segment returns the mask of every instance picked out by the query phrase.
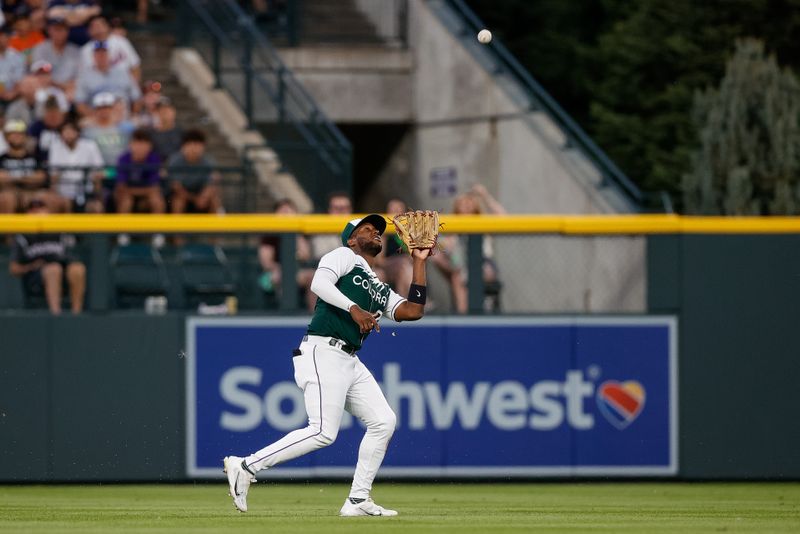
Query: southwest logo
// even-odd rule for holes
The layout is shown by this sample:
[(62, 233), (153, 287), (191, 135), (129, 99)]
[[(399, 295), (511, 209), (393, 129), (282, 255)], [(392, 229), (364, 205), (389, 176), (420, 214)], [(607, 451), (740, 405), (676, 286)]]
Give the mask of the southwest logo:
[(644, 387), (637, 381), (631, 380), (623, 382), (609, 380), (600, 385), (596, 396), (598, 407), (607, 420), (619, 430), (626, 428), (638, 417), (644, 407), (646, 395)]

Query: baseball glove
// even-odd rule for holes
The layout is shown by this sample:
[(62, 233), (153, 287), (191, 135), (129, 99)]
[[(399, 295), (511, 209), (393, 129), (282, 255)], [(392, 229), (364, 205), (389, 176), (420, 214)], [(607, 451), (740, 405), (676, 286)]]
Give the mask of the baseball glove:
[(434, 211), (411, 211), (394, 216), (392, 220), (397, 234), (404, 244), (409, 253), (414, 249), (431, 249), (431, 254), (435, 253), (440, 226), (438, 212)]

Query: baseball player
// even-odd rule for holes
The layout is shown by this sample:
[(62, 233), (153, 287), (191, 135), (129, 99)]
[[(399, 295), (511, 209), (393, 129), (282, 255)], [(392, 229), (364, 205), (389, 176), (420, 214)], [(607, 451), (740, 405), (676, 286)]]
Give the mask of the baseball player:
[(293, 354), (294, 378), (304, 395), (308, 426), (290, 433), (281, 439), (246, 457), (230, 456), (223, 459), (235, 508), (242, 512), (247, 512), (247, 493), (256, 473), (331, 444), (336, 439), (344, 409), (366, 424), (366, 433), (360, 445), (355, 473), (350, 492), (340, 511), (340, 516), (395, 516), (398, 512), (378, 506), (370, 497), (372, 483), (383, 460), (388, 443), (395, 429), (396, 417), (372, 374), (360, 360), (357, 353), (372, 330), (380, 331), (378, 320), (383, 314), (396, 321), (418, 320), (423, 316), (426, 299), (426, 262), (431, 249), (416, 249), (412, 251), (413, 270), (408, 299), (401, 297), (377, 277), (371, 268), (382, 248), (382, 236), (387, 224), (382, 216), (374, 214), (347, 223), (341, 235), (342, 246), (322, 256), (314, 275), (311, 289), (318, 297), (313, 316), (303, 340)]

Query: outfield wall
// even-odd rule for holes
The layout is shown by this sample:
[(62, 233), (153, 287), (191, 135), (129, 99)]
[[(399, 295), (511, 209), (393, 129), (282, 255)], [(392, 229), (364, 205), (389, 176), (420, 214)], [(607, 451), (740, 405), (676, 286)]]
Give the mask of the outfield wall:
[[(795, 335), (800, 283), (800, 235), (688, 235), (648, 236), (648, 301), (650, 313), (678, 317), (678, 477), (688, 479), (800, 479), (800, 423), (794, 412), (800, 404), (800, 339)], [(130, 313), (55, 318), (14, 312), (0, 318), (0, 481), (141, 480), (186, 480), (185, 315), (170, 313), (162, 317)], [(287, 357), (284, 379), (291, 380), (290, 361)], [(465, 361), (482, 356), (463, 351)]]

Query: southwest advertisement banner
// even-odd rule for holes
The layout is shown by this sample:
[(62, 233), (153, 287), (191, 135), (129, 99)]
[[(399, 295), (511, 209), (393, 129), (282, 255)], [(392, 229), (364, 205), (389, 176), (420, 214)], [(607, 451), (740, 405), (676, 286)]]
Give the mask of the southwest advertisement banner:
[[(415, 323), (383, 322), (380, 333), (372, 333), (358, 356), (372, 372), (397, 415), (398, 424), (380, 473), (385, 476), (520, 477), (543, 476), (667, 476), (677, 474), (677, 329), (674, 317), (640, 317), (474, 318), (427, 318)], [(222, 457), (231, 454), (244, 456), (307, 424), (302, 392), (293, 381), (292, 352), (300, 343), (309, 319), (275, 318), (188, 318), (187, 323), (186, 411), (187, 435), (187, 474), (192, 477), (222, 477)], [(364, 428), (346, 412), (336, 441), (328, 447), (261, 473), (259, 477), (351, 477)]]

